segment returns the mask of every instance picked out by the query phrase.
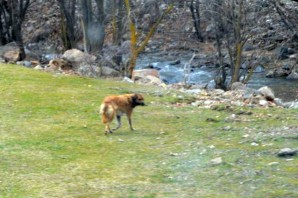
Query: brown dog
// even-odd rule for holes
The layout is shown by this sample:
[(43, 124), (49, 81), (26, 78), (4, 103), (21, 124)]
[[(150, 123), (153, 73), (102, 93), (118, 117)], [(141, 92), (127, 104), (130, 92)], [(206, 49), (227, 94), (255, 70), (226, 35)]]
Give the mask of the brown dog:
[[(123, 95), (119, 95), (107, 96), (103, 101), (100, 108), (100, 113), (102, 116), (102, 121), (105, 125), (105, 134), (111, 133), (121, 127), (121, 117), (124, 113), (127, 116), (131, 131), (135, 129), (132, 126), (131, 116), (133, 111), (133, 108), (139, 105), (144, 106), (145, 104), (143, 95), (139, 94), (125, 94)], [(110, 124), (113, 120), (116, 115), (118, 125), (116, 128), (111, 130), (110, 128)]]

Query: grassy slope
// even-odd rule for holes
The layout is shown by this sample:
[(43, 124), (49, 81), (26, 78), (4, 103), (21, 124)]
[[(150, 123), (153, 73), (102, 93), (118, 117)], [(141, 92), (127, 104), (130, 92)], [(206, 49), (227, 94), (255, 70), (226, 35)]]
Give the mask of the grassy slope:
[[(64, 76), (57, 76), (12, 65), (0, 65), (0, 180), (0, 197), (144, 197), (297, 197), (297, 171), (297, 156), (290, 160), (275, 157), (280, 148), (297, 146), (297, 110), (269, 109), (244, 109), (244, 111), (252, 111), (253, 115), (241, 115), (241, 122), (225, 122), (224, 119), (237, 111), (217, 111), (193, 107), (181, 107), (173, 105), (168, 101), (175, 101), (169, 93), (164, 93), (163, 97), (155, 96), (154, 88), (103, 80)], [(129, 129), (125, 119), (120, 130), (110, 136), (104, 136), (102, 125), (97, 112), (101, 101), (105, 95), (131, 92), (140, 91), (144, 93), (149, 106), (136, 108), (133, 116), (134, 126), (138, 129), (132, 133)], [(220, 156), (224, 162), (215, 166), (209, 161)], [(206, 122), (207, 118), (215, 118), (219, 122)], [(279, 162), (274, 165), (267, 165), (272, 162)], [(257, 147), (251, 144), (258, 143)]]

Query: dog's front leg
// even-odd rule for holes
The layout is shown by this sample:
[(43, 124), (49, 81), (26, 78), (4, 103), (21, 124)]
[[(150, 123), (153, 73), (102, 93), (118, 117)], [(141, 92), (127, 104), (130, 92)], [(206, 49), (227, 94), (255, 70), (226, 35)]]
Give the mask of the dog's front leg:
[(117, 127), (111, 130), (114, 131), (120, 128), (122, 124), (121, 123), (121, 115), (117, 115), (116, 117), (117, 121)]
[(130, 128), (132, 131), (135, 130), (132, 126), (132, 122), (131, 118), (132, 112), (128, 112), (127, 115), (128, 120)]
[(107, 134), (112, 133), (112, 130), (110, 128), (109, 123), (107, 123), (105, 129), (105, 135), (109, 135)]

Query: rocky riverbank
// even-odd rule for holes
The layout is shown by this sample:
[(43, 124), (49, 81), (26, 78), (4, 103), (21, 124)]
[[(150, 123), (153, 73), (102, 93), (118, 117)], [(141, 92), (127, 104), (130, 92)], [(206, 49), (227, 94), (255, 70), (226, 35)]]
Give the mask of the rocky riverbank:
[[(293, 101), (289, 102), (285, 102), (281, 99), (276, 97), (274, 93), (270, 87), (266, 86), (262, 87), (259, 89), (254, 89), (250, 88), (243, 84), (238, 82), (233, 84), (230, 91), (226, 91), (219, 89), (209, 89), (205, 87), (198, 85), (185, 85), (181, 83), (170, 84), (168, 85), (164, 83), (159, 78), (156, 71), (152, 69), (145, 69), (134, 72), (133, 79), (136, 81), (126, 78), (125, 77), (124, 81), (132, 83), (149, 84), (154, 85), (168, 91), (175, 91), (173, 95), (177, 100), (176, 105), (189, 105), (196, 106), (204, 108), (229, 108), (233, 106), (261, 107), (264, 108), (276, 107), (285, 108), (293, 108), (298, 109), (298, 100)], [(162, 91), (160, 94), (162, 95)]]

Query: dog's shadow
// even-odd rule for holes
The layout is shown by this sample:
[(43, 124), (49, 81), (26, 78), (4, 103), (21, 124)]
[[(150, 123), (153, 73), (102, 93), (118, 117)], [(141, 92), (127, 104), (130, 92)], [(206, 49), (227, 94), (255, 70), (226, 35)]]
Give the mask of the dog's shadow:
[(103, 134), (104, 136), (109, 137), (133, 137), (137, 136), (148, 137), (156, 137), (160, 136), (160, 132), (151, 132), (140, 129), (135, 129), (137, 130), (132, 131), (128, 129), (127, 130), (117, 131), (114, 132), (106, 135)]

